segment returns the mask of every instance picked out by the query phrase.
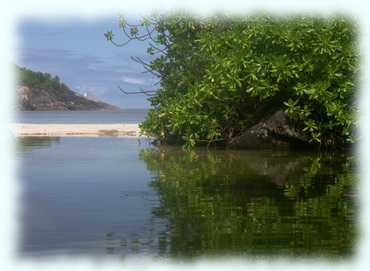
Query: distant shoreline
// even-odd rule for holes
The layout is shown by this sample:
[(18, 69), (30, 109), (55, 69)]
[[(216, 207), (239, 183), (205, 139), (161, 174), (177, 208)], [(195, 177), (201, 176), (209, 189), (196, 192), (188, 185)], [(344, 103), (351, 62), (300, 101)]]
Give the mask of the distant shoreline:
[(139, 124), (121, 124), (117, 123), (113, 124), (46, 124), (24, 123), (17, 123), (13, 124), (10, 124), (9, 127), (11, 131), (15, 136), (26, 137), (53, 137), (76, 136), (90, 137), (103, 136), (125, 137), (136, 138), (143, 138), (148, 136), (141, 135), (140, 132)]

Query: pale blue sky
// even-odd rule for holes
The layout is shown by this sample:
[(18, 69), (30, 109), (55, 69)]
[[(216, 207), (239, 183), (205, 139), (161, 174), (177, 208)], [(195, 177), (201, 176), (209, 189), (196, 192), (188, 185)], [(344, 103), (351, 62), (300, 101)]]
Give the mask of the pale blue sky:
[(80, 93), (84, 93), (123, 108), (148, 108), (149, 104), (145, 95), (124, 95), (117, 89), (118, 85), (129, 91), (136, 91), (142, 88), (151, 90), (156, 88), (151, 85), (158, 80), (147, 73), (143, 73), (144, 70), (141, 65), (131, 60), (129, 56), (139, 56), (148, 61), (150, 56), (146, 53), (147, 43), (134, 41), (125, 46), (118, 48), (107, 42), (103, 34), (108, 30), (113, 30), (116, 34), (116, 38), (124, 38), (119, 34), (117, 15), (112, 17), (91, 21), (85, 21), (76, 19), (62, 20), (44, 20), (28, 19), (20, 22), (19, 27), (20, 45), (18, 49), (19, 55), (17, 64), (38, 71), (47, 72), (58, 76), (72, 89)]

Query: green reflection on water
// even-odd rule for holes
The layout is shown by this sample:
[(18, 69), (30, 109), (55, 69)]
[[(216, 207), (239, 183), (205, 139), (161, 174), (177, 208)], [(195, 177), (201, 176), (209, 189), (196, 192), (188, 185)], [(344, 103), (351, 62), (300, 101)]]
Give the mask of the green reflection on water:
[(48, 148), (51, 144), (60, 142), (60, 137), (17, 137), (16, 144), (16, 151), (19, 152), (24, 152), (29, 151), (35, 149)]
[(349, 256), (353, 253), (355, 242), (355, 197), (354, 186), (356, 179), (353, 168), (354, 158), (345, 154), (317, 154), (297, 152), (201, 150), (185, 152), (178, 148), (162, 147), (142, 150), (139, 155), (153, 175), (151, 184), (160, 196), (160, 206), (152, 211), (155, 217), (167, 219), (170, 227), (160, 235), (160, 255), (191, 256), (229, 254), (302, 256)]

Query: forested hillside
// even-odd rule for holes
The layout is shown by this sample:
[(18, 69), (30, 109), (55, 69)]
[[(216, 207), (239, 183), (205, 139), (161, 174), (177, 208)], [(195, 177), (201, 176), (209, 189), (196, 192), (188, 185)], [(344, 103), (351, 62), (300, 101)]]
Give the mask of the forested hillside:
[(73, 91), (65, 84), (60, 80), (58, 76), (53, 76), (47, 73), (37, 72), (16, 66), (18, 77), (19, 79), (17, 89), (18, 101), (18, 105), (21, 110), (118, 110), (118, 108), (103, 102), (90, 100)]

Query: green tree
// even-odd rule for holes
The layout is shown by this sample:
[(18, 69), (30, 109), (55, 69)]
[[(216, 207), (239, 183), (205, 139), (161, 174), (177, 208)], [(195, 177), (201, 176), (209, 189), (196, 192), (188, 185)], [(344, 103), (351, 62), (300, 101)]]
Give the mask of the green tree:
[(150, 99), (152, 106), (145, 121), (141, 125), (142, 131), (167, 143), (185, 143), (188, 147), (202, 143), (227, 142), (242, 133), (249, 127), (278, 110), (286, 111), (296, 127), (305, 133), (312, 144), (322, 147), (338, 147), (353, 141), (354, 116), (355, 108), (353, 100), (358, 69), (358, 58), (356, 42), (356, 30), (353, 22), (343, 17), (307, 17), (303, 16), (281, 17), (264, 15), (260, 16), (240, 17), (215, 16), (204, 19), (198, 19), (186, 14), (176, 14), (151, 16), (143, 19), (141, 25), (129, 25), (122, 16), (118, 22), (128, 40), (120, 44), (115, 41), (113, 32), (108, 31), (105, 35), (108, 40), (119, 46), (123, 46), (132, 40), (149, 41), (148, 53), (157, 56), (148, 64), (138, 58), (133, 58), (160, 79), (158, 89)]

